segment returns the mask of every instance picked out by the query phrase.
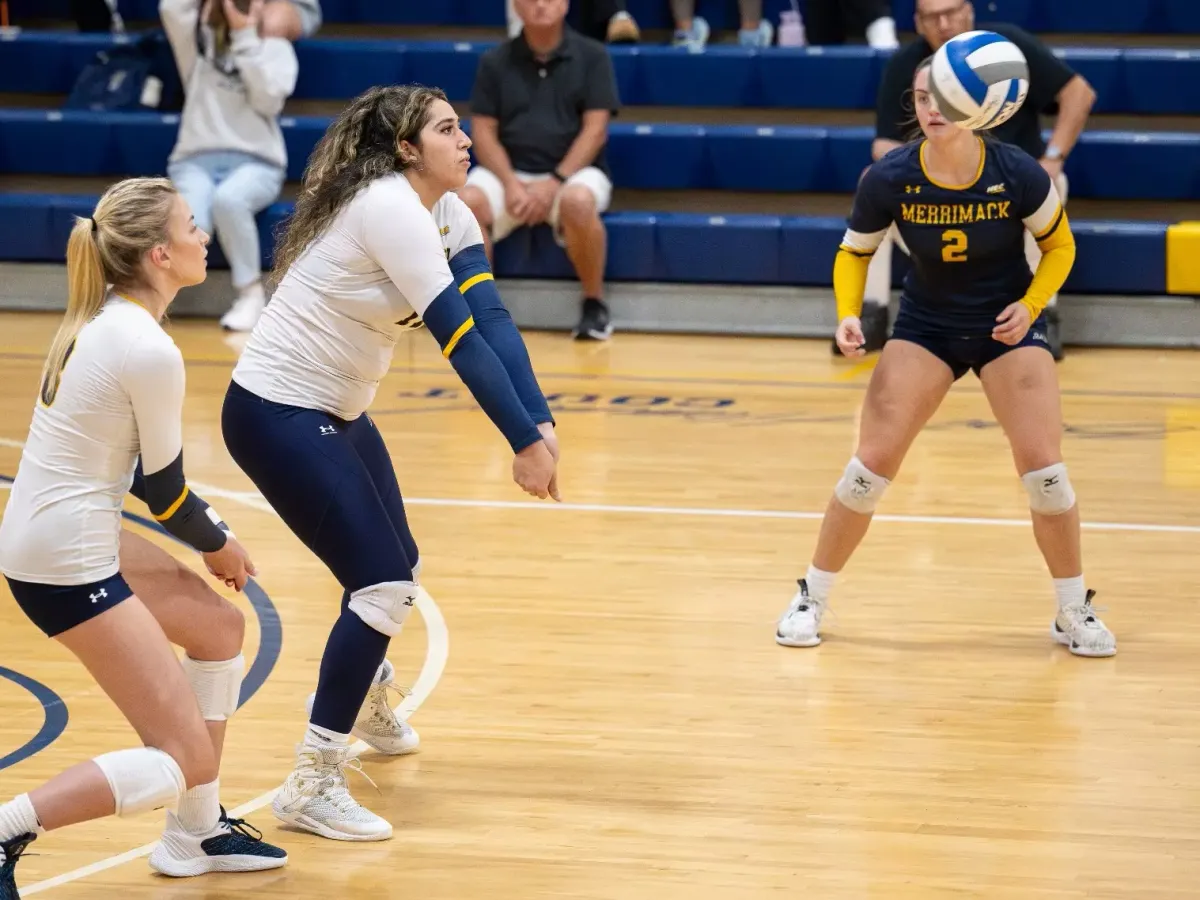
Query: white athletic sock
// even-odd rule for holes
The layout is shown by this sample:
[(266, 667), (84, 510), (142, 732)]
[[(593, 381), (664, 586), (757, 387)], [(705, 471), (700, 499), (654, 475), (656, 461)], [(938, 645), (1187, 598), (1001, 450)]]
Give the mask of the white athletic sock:
[(828, 600), (838, 573), (832, 573), (821, 570), (810, 564), (806, 576), (806, 580), (810, 597), (815, 600)]
[(219, 789), (219, 779), (210, 783), (196, 786), (185, 792), (178, 803), (177, 816), (183, 828), (193, 835), (202, 835), (212, 831), (216, 826), (220, 816)]
[(894, 49), (899, 46), (894, 19), (888, 15), (876, 20), (866, 27), (865, 36), (870, 47), (877, 49)]
[(350, 734), (341, 734), (325, 728), (315, 725), (310, 722), (304, 740), (304, 745), (316, 749), (327, 749), (337, 747), (344, 747), (349, 745)]
[(1084, 603), (1086, 596), (1086, 589), (1083, 575), (1072, 578), (1054, 579), (1054, 585), (1059, 607), (1061, 609), (1068, 606), (1079, 606)]
[(395, 672), (393, 665), (385, 658), (377, 670), (373, 683), (374, 685), (387, 684), (394, 680)]
[(5, 804), (0, 806), (0, 842), (7, 841), (28, 833), (40, 835), (45, 831), (38, 819), (37, 815), (27, 794), (22, 794)]

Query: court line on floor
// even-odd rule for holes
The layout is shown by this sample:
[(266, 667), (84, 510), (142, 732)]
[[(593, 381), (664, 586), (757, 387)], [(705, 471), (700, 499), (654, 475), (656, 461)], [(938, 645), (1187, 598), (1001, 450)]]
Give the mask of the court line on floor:
[[(415, 605), (426, 625), (427, 643), (426, 655), (422, 667), (407, 696), (395, 710), (404, 718), (410, 717), (432, 693), (444, 672), (449, 653), (449, 639), (448, 628), (441, 610), (426, 590), (420, 589)], [(157, 845), (157, 841), (21, 888), (20, 895), (26, 897), (88, 877), (149, 855)], [(275, 514), (273, 510), (260, 495), (243, 492), (225, 491), (193, 482), (192, 485), (198, 493), (224, 497), (248, 506)], [(272, 801), (278, 791), (277, 787), (230, 811), (230, 817), (242, 818), (264, 807)], [(352, 755), (357, 756), (369, 749), (363, 741), (357, 741), (350, 747)], [(0, 445), (21, 448), (23, 443), (0, 437)]]
[[(419, 506), (527, 510), (692, 517), (821, 521), (824, 512), (806, 511), (628, 505), (539, 501), (514, 501), (405, 497), (403, 502), (408, 506)], [(1030, 519), (1024, 518), (973, 517), (894, 514), (875, 514), (873, 521), (902, 524), (923, 524), (994, 527), (1031, 527)], [(1200, 534), (1200, 525), (1109, 522), (1083, 522), (1083, 530)], [(193, 482), (193, 486), (202, 495), (228, 499), (257, 509), (271, 511), (270, 505), (257, 492), (235, 491)]]

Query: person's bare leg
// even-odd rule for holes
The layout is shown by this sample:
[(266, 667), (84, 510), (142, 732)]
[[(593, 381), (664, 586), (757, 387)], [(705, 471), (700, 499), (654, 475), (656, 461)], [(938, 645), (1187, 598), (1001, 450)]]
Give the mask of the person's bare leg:
[[(102, 614), (58, 636), (57, 640), (74, 653), (132, 726), (145, 746), (164, 752), (178, 764), (188, 788), (215, 781), (219, 770), (189, 683), (159, 624), (135, 595)], [(28, 794), (40, 823), (48, 831), (115, 813), (115, 798), (105, 774), (93, 760), (73, 766)]]
[(1031, 346), (1015, 348), (983, 367), (980, 377), (986, 396), (1011, 445), (1014, 462), (1029, 496), (1034, 537), (1053, 579), (1059, 610), (1054, 637), (1080, 656), (1110, 656), (1117, 650), (1114, 634), (1092, 613), (1088, 591), (1083, 577), (1080, 514), (1061, 451), (1062, 422), (1061, 399), (1054, 359), (1044, 348)]
[[(122, 530), (120, 549), (121, 572), (131, 588), (159, 623), (170, 642), (183, 648), (188, 657), (196, 661), (219, 662), (236, 658), (242, 651), (245, 627), (245, 618), (238, 608), (215, 592), (202, 577), (148, 540), (127, 530)], [(227, 720), (205, 721), (219, 767), (223, 751)]]
[(261, 26), (261, 32), (264, 37), (281, 37), (293, 42), (300, 40), (303, 36), (303, 25), (300, 14), (295, 5), (287, 0), (269, 0), (263, 8)]
[(876, 504), (898, 471), (913, 441), (939, 406), (955, 380), (949, 367), (931, 352), (914, 343), (898, 339), (886, 344), (869, 384), (862, 411), (858, 446), (827, 506), (817, 543), (806, 575), (776, 627), (776, 642), (787, 647), (812, 647), (820, 643), (819, 626), (837, 574), (843, 569), (869, 530)]
[(585, 298), (602, 300), (604, 296), (604, 273), (607, 255), (607, 239), (606, 230), (597, 210), (595, 198), (591, 191), (581, 185), (568, 185), (562, 189), (559, 199), (559, 228), (562, 233), (566, 252), (580, 280), (582, 293)]

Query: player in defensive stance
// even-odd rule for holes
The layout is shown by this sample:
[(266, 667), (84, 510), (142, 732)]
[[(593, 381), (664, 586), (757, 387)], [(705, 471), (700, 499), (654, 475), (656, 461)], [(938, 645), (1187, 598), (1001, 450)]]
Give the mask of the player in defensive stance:
[(296, 764), (273, 802), (279, 819), (327, 838), (354, 841), (387, 840), (392, 825), (354, 801), (345, 783), (351, 733), (386, 753), (408, 752), (416, 747), (416, 734), (389, 709), (384, 686), (393, 676), (385, 657), (391, 638), (399, 634), (418, 597), (419, 560), (389, 452), (367, 411), (390, 364), (399, 334), (423, 325), (514, 452), (513, 479), (537, 497), (556, 496), (557, 444), (550, 413), (521, 338), (495, 290), (474, 216), (453, 192), (467, 180), (470, 141), (442, 91), (413, 85), (373, 88), (351, 102), (330, 127), (309, 160), (298, 205), (275, 256), (276, 291), (246, 345), (227, 393), (221, 424), (231, 455), (293, 532), (322, 560), (343, 587), (342, 608), (328, 639)]
[[(145, 746), (103, 754), (0, 806), (0, 900), (16, 900), (14, 865), (26, 846), (43, 832), (110, 815), (125, 816), (176, 804), (149, 865), (165, 875), (186, 876), (215, 871), (256, 871), (285, 865), (286, 853), (250, 835), (240, 820), (229, 820), (219, 802), (218, 768), (226, 721), (236, 711), (243, 671), (241, 615), (232, 605), (179, 574), (180, 565), (151, 543), (121, 531), (121, 510), (141, 456), (143, 475), (136, 491), (167, 530), (199, 551), (213, 576), (240, 590), (254, 571), (250, 558), (211, 508), (185, 485), (181, 418), (185, 379), (182, 355), (158, 323), (179, 289), (205, 280), (207, 235), (196, 228), (187, 205), (166, 179), (132, 179), (114, 185), (102, 196), (91, 219), (78, 219), (66, 248), (69, 294), (66, 313), (45, 364), (30, 430), (0, 528), (0, 567), (17, 602), (34, 624), (75, 654), (130, 722)], [(181, 665), (170, 645), (172, 640), (187, 651)]]
[[(1029, 496), (1035, 538), (1054, 580), (1059, 610), (1050, 629), (1054, 639), (1082, 657), (1115, 655), (1115, 635), (1095, 616), (1082, 573), (1079, 511), (1062, 456), (1060, 395), (1042, 313), (1047, 301), (1062, 287), (1074, 262), (1075, 247), (1068, 221), (1046, 171), (1022, 149), (984, 139), (941, 118), (928, 92), (929, 62), (917, 69), (913, 88), (917, 119), (925, 138), (898, 148), (870, 167), (859, 184), (849, 226), (835, 261), (834, 284), (840, 322), (835, 339), (846, 356), (862, 355), (863, 336), (859, 319), (868, 262), (893, 221), (912, 252), (913, 268), (907, 276), (892, 340), (886, 344), (864, 399), (858, 446), (830, 500), (806, 577), (777, 625), (777, 643), (807, 648), (820, 643), (819, 628), (835, 579), (865, 535), (877, 504), (898, 470), (909, 447), (956, 380), (971, 369), (978, 375), (990, 405), (1009, 441), (1017, 469)], [(1025, 228), (1032, 232), (1043, 254), (1034, 274), (1029, 270), (1023, 246)]]

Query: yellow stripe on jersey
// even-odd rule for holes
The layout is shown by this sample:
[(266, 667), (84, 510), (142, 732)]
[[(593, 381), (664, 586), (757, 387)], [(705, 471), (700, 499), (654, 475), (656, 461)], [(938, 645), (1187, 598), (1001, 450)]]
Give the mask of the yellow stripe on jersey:
[(162, 514), (155, 515), (155, 519), (161, 522), (170, 519), (180, 508), (189, 493), (189, 487), (185, 485), (181, 494)]
[(449, 358), (456, 346), (464, 335), (474, 326), (473, 316), (471, 316), (458, 328), (447, 343), (442, 353), (445, 358)]
[(833, 273), (833, 284), (839, 322), (849, 316), (861, 316), (866, 286), (867, 274), (870, 263), (870, 255), (864, 256), (842, 246), (836, 255)]
[(1038, 241), (1042, 256), (1025, 297), (1020, 301), (1030, 312), (1031, 320), (1035, 320), (1054, 295), (1061, 289), (1072, 269), (1076, 254), (1076, 246), (1066, 213), (1062, 210), (1044, 237)]
[(471, 288), (484, 281), (494, 280), (494, 275), (490, 272), (483, 272), (472, 277), (465, 282), (459, 287), (460, 293), (465, 295)]
[(1168, 226), (1166, 240), (1166, 291), (1171, 294), (1200, 294), (1200, 221), (1187, 221)]

